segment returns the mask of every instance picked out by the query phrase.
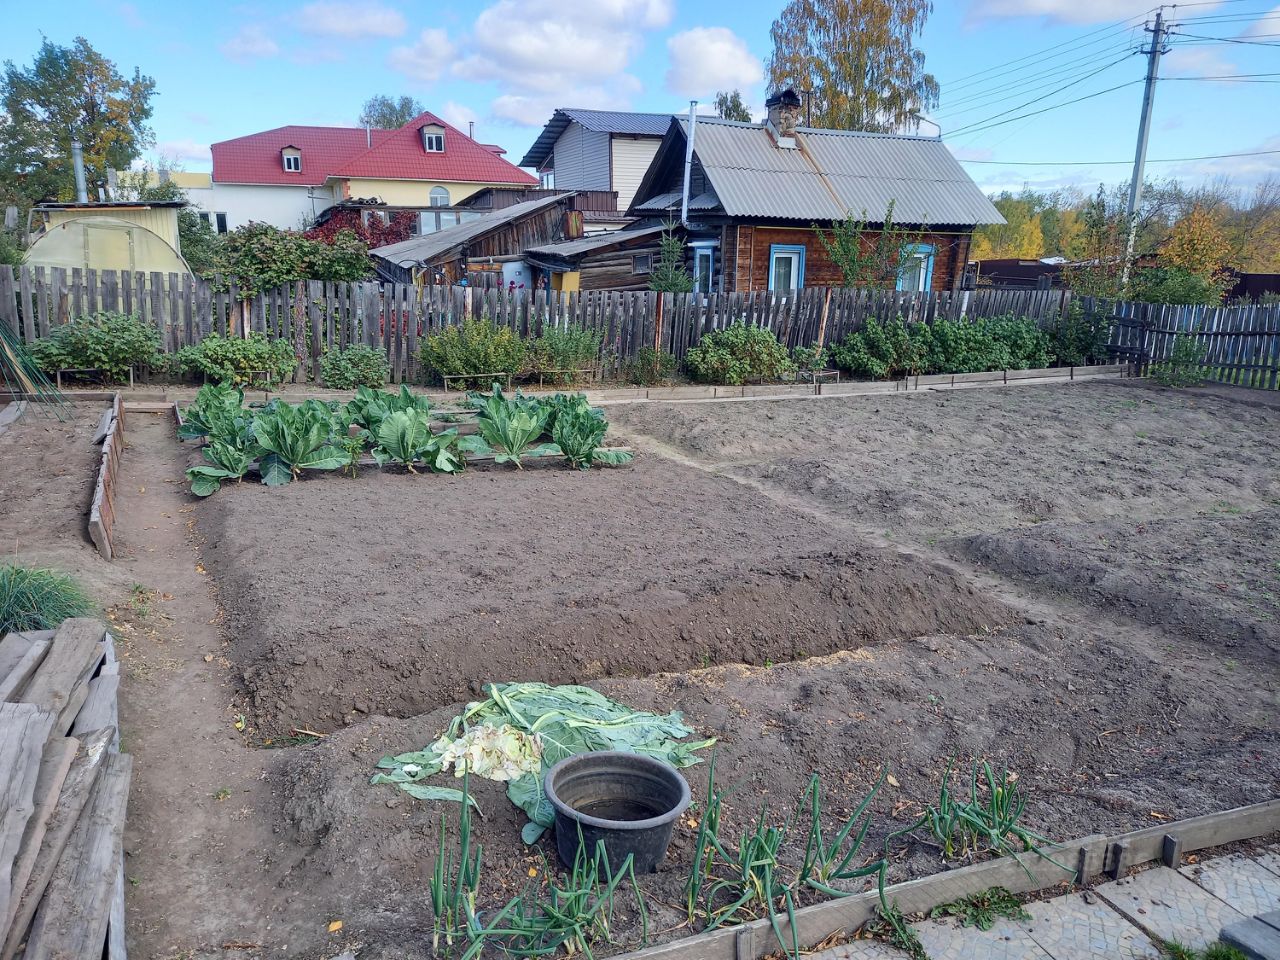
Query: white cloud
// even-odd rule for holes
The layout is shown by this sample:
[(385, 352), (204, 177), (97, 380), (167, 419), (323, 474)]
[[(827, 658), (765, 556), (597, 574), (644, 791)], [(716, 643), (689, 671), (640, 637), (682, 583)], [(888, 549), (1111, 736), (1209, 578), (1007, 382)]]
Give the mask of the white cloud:
[(424, 83), (431, 83), (437, 80), (448, 63), (453, 53), (453, 47), (444, 29), (432, 28), (423, 30), (412, 45), (394, 47), (389, 55), (387, 62), (392, 69), (411, 79)]
[(450, 99), (438, 111), (434, 111), (448, 123), (461, 130), (466, 131), (469, 123), (479, 122), (479, 115), (471, 108)]
[(720, 90), (730, 91), (751, 86), (763, 78), (762, 62), (751, 53), (746, 43), (731, 30), (724, 27), (698, 27), (671, 36), (667, 41), (670, 66), (666, 74), (665, 83), (668, 90), (684, 96), (708, 97)]
[(248, 60), (276, 56), (280, 51), (280, 47), (267, 33), (263, 26), (255, 24), (249, 24), (244, 26), (230, 39), (222, 44), (220, 48), (224, 55), (234, 60)]
[(404, 34), (407, 26), (404, 16), (398, 11), (375, 2), (344, 2), (332, 0), (309, 3), (298, 11), (297, 24), (299, 29), (308, 33), (354, 39), (373, 37), (398, 37)]
[(1240, 36), (1245, 38), (1258, 37), (1274, 33), (1276, 21), (1280, 18), (1280, 4), (1268, 12), (1260, 13), (1257, 18)]
[[(1063, 23), (1082, 24), (1114, 21), (1118, 19), (1142, 15), (1152, 9), (1152, 0), (978, 0), (970, 11), (972, 17), (1042, 17)], [(1200, 12), (1205, 12), (1216, 4), (1209, 3)]]
[(1196, 46), (1176, 46), (1162, 57), (1160, 74), (1167, 77), (1180, 76), (1192, 76), (1196, 77), (1229, 75), (1237, 72), (1236, 65), (1228, 60), (1215, 50), (1209, 48)]
[(666, 26), (673, 16), (672, 0), (497, 0), (478, 14), (465, 47), (467, 55), (453, 65), (453, 73), (465, 80), (495, 84), (500, 90), (490, 109), (494, 116), (517, 123), (533, 125), (544, 123), (555, 106), (607, 106), (624, 110), (642, 85), (626, 71), (643, 46), (646, 32)]

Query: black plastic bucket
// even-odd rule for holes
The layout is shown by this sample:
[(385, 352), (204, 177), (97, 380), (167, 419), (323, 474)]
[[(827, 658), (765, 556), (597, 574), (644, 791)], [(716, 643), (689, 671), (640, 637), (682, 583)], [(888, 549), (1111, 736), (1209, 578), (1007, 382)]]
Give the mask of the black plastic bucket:
[(639, 754), (611, 751), (578, 754), (560, 761), (547, 772), (543, 787), (555, 810), (556, 852), (565, 864), (571, 866), (579, 849), (580, 837), (588, 855), (593, 855), (598, 841), (603, 840), (610, 870), (617, 871), (630, 853), (636, 873), (653, 873), (666, 854), (676, 819), (690, 804), (690, 789), (684, 777), (669, 763)]

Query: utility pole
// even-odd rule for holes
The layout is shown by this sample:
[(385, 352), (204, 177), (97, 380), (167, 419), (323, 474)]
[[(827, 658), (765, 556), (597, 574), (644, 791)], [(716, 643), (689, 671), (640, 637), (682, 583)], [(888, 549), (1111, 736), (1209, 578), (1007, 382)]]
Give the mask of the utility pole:
[(1152, 35), (1151, 46), (1144, 51), (1148, 61), (1133, 172), (1130, 187), (1127, 210), (1128, 228), (1121, 283), (1127, 287), (1135, 247), (1138, 210), (1142, 195), (1145, 163), (1156, 83), (1161, 55), (1168, 50), (1165, 44), (1168, 30), (1163, 18), (1163, 7), (1157, 9), (1153, 26), (1143, 28)]

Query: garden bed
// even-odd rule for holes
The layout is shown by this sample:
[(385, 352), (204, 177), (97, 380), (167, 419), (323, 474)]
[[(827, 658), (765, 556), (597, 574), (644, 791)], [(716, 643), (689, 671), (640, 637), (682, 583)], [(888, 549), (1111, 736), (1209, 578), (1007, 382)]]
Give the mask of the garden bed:
[[(243, 821), (270, 824), (269, 853), (251, 882), (272, 905), (271, 923), (229, 919), (216, 936), (304, 955), (358, 945), (361, 957), (430, 957), (431, 917), (426, 889), (442, 811), (455, 818), (457, 805), (421, 801), (367, 780), (381, 756), (422, 748), (491, 680), (583, 681), (638, 710), (681, 711), (698, 736), (716, 736), (717, 781), (727, 789), (723, 834), (733, 839), (767, 801), (774, 823), (791, 812), (813, 770), (822, 773), (828, 830), (849, 813), (887, 764), (894, 777), (874, 800), (868, 852), (935, 799), (948, 758), (986, 757), (1017, 772), (1029, 799), (1027, 824), (1055, 838), (1117, 832), (1272, 798), (1280, 759), (1270, 718), (1277, 678), (1267, 618), (1206, 583), (1227, 575), (1260, 585), (1275, 488), (1275, 414), (1191, 393), (1083, 385), (793, 402), (612, 406), (607, 413), (640, 454), (628, 471), (494, 470), (454, 477), (366, 471), (356, 480), (317, 477), (272, 490), (250, 482), (193, 505), (203, 564), (217, 585), (247, 742), (292, 740), (300, 728), (330, 735), (313, 745), (263, 756), (264, 787), (245, 793)], [(524, 819), (498, 784), (476, 780), (477, 839), (484, 844), (482, 906), (494, 907), (529, 883), (542, 884), (546, 841), (529, 848), (518, 839)], [(689, 935), (680, 905), (707, 783), (705, 765), (686, 769), (697, 806), (679, 824), (665, 868), (643, 881), (654, 940)], [(897, 845), (889, 876), (898, 881), (947, 868), (933, 846), (914, 841)], [(634, 946), (639, 926), (625, 909), (603, 954)], [(1164, 555), (1175, 567), (1146, 606), (1114, 602), (1161, 578)], [(240, 875), (233, 861), (208, 866), (207, 891)], [(169, 922), (167, 942), (183, 942), (182, 925)]]

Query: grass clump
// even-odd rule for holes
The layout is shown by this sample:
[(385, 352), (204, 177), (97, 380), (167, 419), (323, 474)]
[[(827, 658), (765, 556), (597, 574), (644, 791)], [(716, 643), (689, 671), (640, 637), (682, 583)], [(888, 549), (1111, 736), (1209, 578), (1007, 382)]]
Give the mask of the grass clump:
[(1163, 945), (1163, 951), (1169, 960), (1248, 960), (1247, 956), (1240, 950), (1227, 944), (1216, 942), (1202, 949), (1191, 948), (1177, 941), (1166, 941)]
[(64, 619), (87, 616), (92, 610), (92, 603), (86, 591), (75, 579), (52, 569), (30, 568), (14, 565), (0, 565), (0, 636), (9, 632), (55, 629)]

